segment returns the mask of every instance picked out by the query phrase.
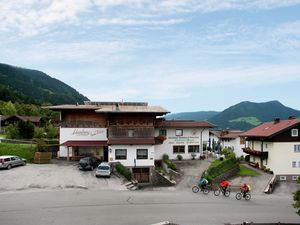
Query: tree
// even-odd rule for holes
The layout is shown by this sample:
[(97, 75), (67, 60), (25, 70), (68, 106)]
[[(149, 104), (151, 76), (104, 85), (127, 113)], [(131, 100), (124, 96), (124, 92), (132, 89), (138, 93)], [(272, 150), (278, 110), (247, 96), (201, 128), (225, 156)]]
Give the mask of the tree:
[(29, 121), (19, 121), (17, 125), (19, 130), (20, 136), (23, 138), (28, 139), (32, 139), (34, 135), (34, 127), (33, 123), (32, 123)]
[(20, 137), (20, 133), (17, 125), (15, 124), (9, 124), (5, 129), (6, 133), (6, 137), (10, 139), (19, 139)]
[(9, 102), (5, 103), (2, 108), (1, 111), (2, 114), (4, 115), (13, 116), (11, 115), (16, 115), (17, 110), (16, 109), (14, 105), (10, 100)]

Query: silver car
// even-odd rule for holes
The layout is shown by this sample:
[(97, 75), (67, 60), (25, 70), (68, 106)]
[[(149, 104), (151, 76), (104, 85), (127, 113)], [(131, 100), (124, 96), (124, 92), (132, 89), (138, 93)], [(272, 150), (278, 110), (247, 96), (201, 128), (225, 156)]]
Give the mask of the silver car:
[(107, 162), (103, 162), (97, 167), (95, 175), (97, 177), (105, 176), (106, 177), (110, 177), (112, 172), (113, 168), (111, 164)]
[(0, 156), (0, 168), (11, 169), (13, 167), (21, 165), (26, 165), (26, 159), (21, 158), (17, 156)]

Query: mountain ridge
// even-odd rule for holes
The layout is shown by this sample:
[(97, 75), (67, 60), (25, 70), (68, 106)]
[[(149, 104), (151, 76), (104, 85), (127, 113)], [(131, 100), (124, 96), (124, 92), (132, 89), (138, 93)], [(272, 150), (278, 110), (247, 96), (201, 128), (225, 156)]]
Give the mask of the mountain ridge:
[[(243, 101), (227, 108), (221, 112), (212, 111), (216, 113), (216, 114), (212, 116), (204, 118), (202, 113), (204, 111), (193, 112), (189, 112), (173, 114), (167, 115), (166, 119), (172, 118), (177, 119), (192, 119), (197, 121), (200, 119), (193, 119), (195, 118), (202, 118), (199, 120), (206, 120), (217, 126), (218, 129), (244, 130), (250, 129), (264, 122), (270, 121), (275, 118), (286, 119), (290, 116), (300, 117), (300, 111), (286, 106), (277, 100), (273, 100), (271, 101), (258, 103), (249, 101)], [(197, 112), (201, 116), (197, 117)], [(175, 115), (180, 115), (180, 118), (177, 116)]]
[(42, 71), (24, 68), (1, 63), (0, 64), (0, 100), (4, 101), (21, 102), (39, 104), (68, 104), (83, 103), (83, 101), (88, 101), (89, 99), (70, 86), (59, 80), (48, 75)]

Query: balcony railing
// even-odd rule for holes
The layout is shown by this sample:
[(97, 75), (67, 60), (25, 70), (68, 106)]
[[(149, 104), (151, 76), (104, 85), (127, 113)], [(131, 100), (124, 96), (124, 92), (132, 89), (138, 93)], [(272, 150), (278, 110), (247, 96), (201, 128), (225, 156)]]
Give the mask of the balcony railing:
[(154, 129), (153, 127), (149, 128), (151, 127), (144, 128), (146, 127), (140, 128), (127, 128), (113, 127), (109, 127), (108, 130), (108, 137), (111, 138), (154, 138)]
[(252, 149), (248, 147), (249, 148), (243, 148), (243, 152), (247, 153), (247, 154), (259, 157), (263, 159), (267, 159), (268, 157), (268, 152), (260, 151)]
[(61, 121), (59, 125), (60, 126), (64, 128), (97, 128), (101, 126), (97, 123), (93, 121), (82, 121), (78, 120), (76, 121)]

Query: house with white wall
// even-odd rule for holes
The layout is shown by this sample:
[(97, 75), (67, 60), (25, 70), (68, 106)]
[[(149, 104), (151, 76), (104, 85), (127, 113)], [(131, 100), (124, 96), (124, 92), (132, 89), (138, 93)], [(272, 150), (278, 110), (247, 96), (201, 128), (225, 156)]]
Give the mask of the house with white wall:
[(203, 148), (207, 149), (209, 138), (209, 130), (215, 126), (207, 121), (177, 120), (158, 120), (155, 125), (155, 137), (161, 140), (155, 146), (155, 159), (161, 159), (164, 154), (168, 155), (170, 159), (177, 159), (177, 155), (181, 155), (183, 159), (199, 158), (203, 153)]
[(240, 135), (244, 132), (237, 130), (226, 130), (221, 132), (219, 139), (223, 148), (231, 148), (236, 155), (238, 157), (247, 155), (243, 152), (243, 149), (241, 149), (245, 147), (245, 141), (243, 137), (240, 137)]
[(246, 145), (243, 151), (250, 156), (250, 163), (256, 165), (261, 168), (268, 168), (274, 172), (278, 180), (283, 181), (295, 181), (300, 175), (300, 118), (295, 118), (291, 117), (287, 120), (281, 120), (278, 118), (273, 121), (264, 123), (248, 131), (241, 134), (240, 136), (245, 137)]

